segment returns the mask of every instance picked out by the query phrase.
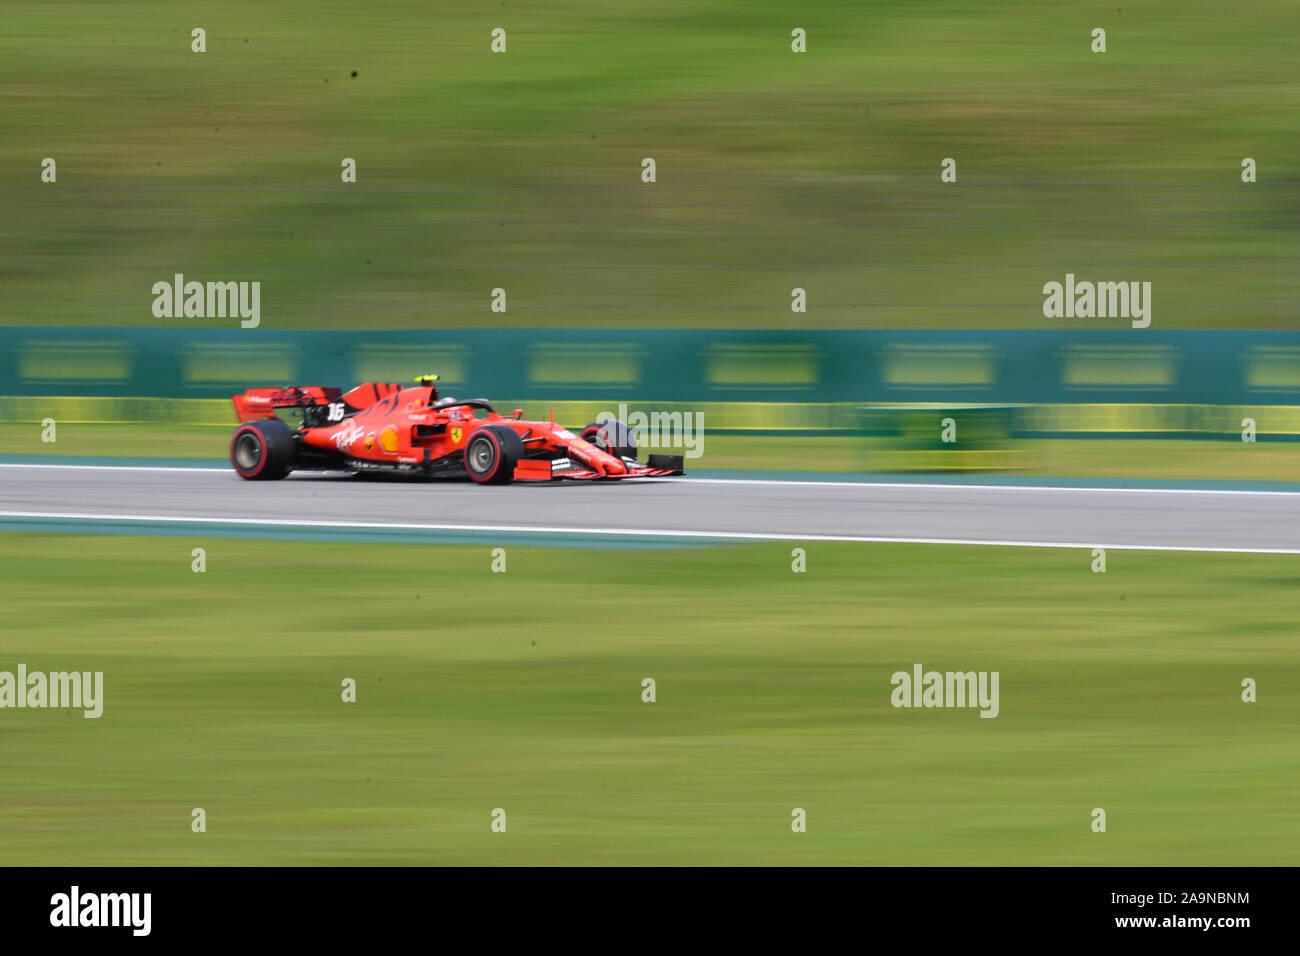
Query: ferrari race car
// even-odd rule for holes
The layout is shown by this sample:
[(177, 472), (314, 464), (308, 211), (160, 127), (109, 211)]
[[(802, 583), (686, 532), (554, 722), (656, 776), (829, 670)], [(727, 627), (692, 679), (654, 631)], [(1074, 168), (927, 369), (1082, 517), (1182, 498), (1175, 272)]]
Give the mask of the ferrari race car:
[[(230, 446), (233, 469), (248, 480), (282, 479), (294, 470), (340, 470), (356, 473), (384, 472), (423, 477), (467, 477), (481, 484), (506, 484), (513, 480), (548, 481), (563, 479), (599, 480), (683, 475), (683, 456), (650, 455), (645, 465), (638, 463), (634, 436), (624, 423), (611, 419), (592, 422), (576, 435), (553, 422), (524, 421), (518, 408), (510, 418), (500, 416), (486, 399), (439, 398), (435, 376), (421, 376), (414, 387), (403, 388), (396, 384), (365, 383), (344, 394), (337, 388), (317, 386), (251, 389), (232, 398), (240, 422)], [(286, 409), (296, 428), (276, 414)]]

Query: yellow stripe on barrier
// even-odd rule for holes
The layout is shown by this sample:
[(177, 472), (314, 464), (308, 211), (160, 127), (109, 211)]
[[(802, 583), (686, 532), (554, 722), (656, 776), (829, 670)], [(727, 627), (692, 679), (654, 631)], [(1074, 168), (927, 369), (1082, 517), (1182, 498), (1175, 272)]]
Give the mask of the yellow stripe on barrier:
[[(1023, 435), (1069, 433), (1101, 435), (1180, 434), (1240, 434), (1244, 419), (1253, 419), (1260, 435), (1300, 436), (1300, 406), (1280, 405), (1089, 404), (1021, 405), (1013, 408), (1013, 431)], [(520, 406), (526, 419), (547, 420), (553, 407), (556, 421), (575, 429), (606, 415), (628, 420), (637, 411), (645, 415), (694, 412), (698, 427), (723, 431), (758, 432), (783, 431), (854, 432), (862, 428), (862, 409), (883, 406), (904, 412), (909, 406), (896, 404), (716, 402), (686, 403), (564, 401), (560, 402), (506, 401), (494, 403), (503, 415)], [(51, 396), (0, 396), (0, 422), (39, 422), (46, 418), (76, 424), (106, 424), (159, 423), (224, 426), (236, 424), (236, 417), (230, 399), (179, 399), (136, 397)], [(952, 413), (960, 415), (963, 404), (952, 404)], [(935, 410), (935, 404), (914, 407)]]
[(233, 406), (229, 399), (167, 399), (161, 398), (69, 396), (25, 397), (0, 397), (0, 421), (15, 422), (39, 422), (49, 417), (59, 422), (81, 424), (114, 424), (155, 423), (206, 425), (233, 425), (237, 421)]

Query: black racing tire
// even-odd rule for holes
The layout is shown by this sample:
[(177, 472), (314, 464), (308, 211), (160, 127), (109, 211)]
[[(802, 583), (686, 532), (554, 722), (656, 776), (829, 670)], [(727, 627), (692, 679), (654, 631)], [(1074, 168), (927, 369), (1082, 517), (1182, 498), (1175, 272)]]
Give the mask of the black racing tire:
[(286, 477), (293, 468), (297, 457), (297, 445), (291, 428), (279, 419), (261, 419), (244, 423), (235, 431), (231, 445), (231, 462), (236, 472), (243, 478), (249, 480), (277, 480)]
[(467, 441), (464, 452), (464, 466), (469, 477), (479, 484), (507, 484), (512, 482), (516, 465), (524, 453), (523, 441), (513, 429), (500, 425), (488, 425), (476, 429)]
[(633, 432), (624, 422), (614, 419), (603, 419), (589, 424), (582, 430), (580, 437), (604, 451), (621, 458), (637, 459), (638, 448)]

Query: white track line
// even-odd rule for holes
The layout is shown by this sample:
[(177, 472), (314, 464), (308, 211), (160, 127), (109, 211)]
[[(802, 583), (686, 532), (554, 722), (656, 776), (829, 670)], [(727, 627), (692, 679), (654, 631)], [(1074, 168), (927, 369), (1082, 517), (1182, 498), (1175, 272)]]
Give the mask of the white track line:
[(1097, 542), (1052, 542), (1019, 540), (865, 536), (683, 530), (587, 528), (548, 526), (327, 521), (302, 519), (286, 520), (228, 517), (219, 518), (192, 516), (0, 511), (0, 518), (14, 518), (132, 522), (188, 523), (283, 528), (313, 528), (518, 533), (541, 534), (623, 536), (717, 540), (792, 541), (813, 541), (859, 543), (904, 543), (1081, 549), (1104, 548), (1117, 550), (1281, 554), (1300, 554), (1300, 548), (1270, 548), (1125, 544)]
[(1294, 491), (1239, 489), (1194, 488), (1085, 486), (1054, 486), (1030, 484), (984, 484), (917, 482), (834, 481), (766, 479), (735, 479), (694, 477), (688, 479), (691, 483), (708, 484), (737, 484), (792, 485), (807, 487), (829, 486), (836, 487), (942, 489), (1024, 491), (1130, 493), (1145, 494), (1205, 494), (1238, 495), (1300, 496), (1300, 490)]
[[(791, 486), (812, 488), (823, 487), (991, 490), (1001, 491), (1094, 492), (1108, 493), (1277, 496), (1300, 496), (1300, 491), (1242, 489), (1086, 486), (1057, 486), (1022, 484), (982, 484), (919, 482), (840, 481), (777, 479), (745, 479), (711, 478), (685, 476), (680, 478), (652, 479), (647, 480), (678, 482), (686, 484), (756, 485)], [(191, 467), (14, 463), (0, 463), (0, 468), (20, 468), (111, 471), (164, 472), (175, 474), (234, 474), (230, 467)], [(629, 483), (639, 483), (636, 478)]]

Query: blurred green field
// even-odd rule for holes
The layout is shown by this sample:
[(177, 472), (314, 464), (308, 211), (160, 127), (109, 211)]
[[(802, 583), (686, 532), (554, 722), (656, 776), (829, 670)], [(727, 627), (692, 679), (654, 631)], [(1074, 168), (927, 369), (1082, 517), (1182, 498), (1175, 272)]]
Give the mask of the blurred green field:
[[(1023, 466), (1016, 473), (1077, 478), (1128, 478), (1300, 482), (1300, 444), (1292, 442), (1244, 442), (1229, 440), (1115, 439), (1038, 439), (1018, 443), (1024, 453)], [(227, 460), (233, 427), (124, 425), (69, 423), (59, 425), (56, 443), (42, 443), (38, 423), (0, 424), (0, 455), (64, 457), (102, 457), (185, 458)], [(687, 461), (688, 470), (728, 470), (858, 472), (873, 470), (871, 448), (866, 439), (855, 437), (804, 437), (709, 435), (703, 445), (704, 456)]]
[[(507, 573), (489, 573), (491, 541), (478, 547), (0, 533), (0, 590), (7, 616), (0, 668), (103, 670), (104, 716), (49, 710), (0, 710), (0, 864), (781, 864), (1296, 865), (1300, 825), (1293, 810), (1300, 760), (1294, 745), (1300, 698), (1294, 627), (1295, 559), (1277, 556), (1111, 552), (1107, 574), (1091, 574), (1087, 551), (903, 545), (809, 545), (807, 573), (792, 574), (788, 545), (637, 551), (507, 549)], [(920, 662), (929, 670), (999, 670), (1001, 716), (982, 720), (974, 710), (894, 710), (889, 703), (891, 673)], [(1241, 678), (1258, 680), (1259, 703), (1240, 702)], [(1092, 808), (1107, 809), (1108, 833), (1089, 832)], [(191, 548), (207, 548), (207, 573), (191, 573)], [(640, 702), (642, 678), (657, 680), (657, 703)], [(356, 678), (358, 702), (340, 702), (343, 678)], [(790, 832), (794, 807), (808, 811), (807, 833)], [(190, 832), (192, 808), (207, 811), (207, 833)], [(490, 833), (490, 813), (505, 808), (508, 832)]]
[[(1300, 93), (1300, 6), (1266, 0), (1051, 4), (1022, 0), (924, 3), (679, 0), (642, 4), (553, 0), (496, 5), (408, 0), (143, 4), (9, 0), (0, 41), (4, 134), (0, 139), (0, 323), (20, 325), (153, 325), (151, 285), (179, 271), (192, 279), (262, 282), (262, 326), (354, 329), (456, 326), (1044, 328), (1041, 286), (1074, 271), (1080, 279), (1151, 281), (1156, 327), (1295, 328), (1300, 286), (1296, 224), (1300, 185), (1294, 106)], [(507, 29), (508, 53), (489, 53), (489, 31)], [(958, 160), (958, 183), (939, 183), (942, 158)], [(791, 288), (808, 290), (808, 314), (790, 312)], [(1090, 53), (1092, 28), (1108, 30), (1108, 53)], [(190, 29), (207, 29), (207, 53), (190, 53)], [(808, 53), (790, 52), (791, 28), (807, 29)], [(489, 312), (490, 290), (507, 289), (508, 312)], [(340, 183), (342, 158), (358, 161), (358, 183)], [(1242, 185), (1240, 162), (1257, 159), (1259, 182)], [(40, 161), (57, 159), (57, 183), (40, 182)], [(656, 184), (639, 181), (645, 156), (658, 162)]]

